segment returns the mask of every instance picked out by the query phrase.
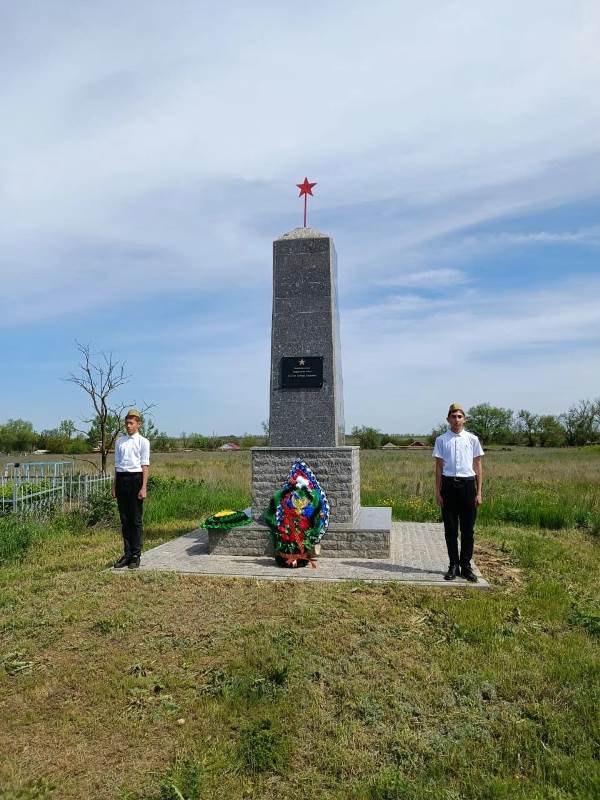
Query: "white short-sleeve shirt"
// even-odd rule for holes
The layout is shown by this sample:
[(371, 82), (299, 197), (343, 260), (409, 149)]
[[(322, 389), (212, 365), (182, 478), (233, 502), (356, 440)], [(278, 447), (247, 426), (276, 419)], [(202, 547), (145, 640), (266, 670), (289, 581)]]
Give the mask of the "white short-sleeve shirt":
[(433, 457), (443, 459), (443, 475), (450, 477), (472, 477), (476, 475), (473, 466), (473, 459), (485, 454), (477, 436), (463, 429), (460, 433), (454, 433), (450, 430), (436, 438), (433, 450)]
[(148, 466), (150, 462), (150, 444), (148, 439), (137, 432), (131, 435), (123, 434), (118, 437), (115, 444), (115, 470), (118, 472), (142, 472), (142, 466)]

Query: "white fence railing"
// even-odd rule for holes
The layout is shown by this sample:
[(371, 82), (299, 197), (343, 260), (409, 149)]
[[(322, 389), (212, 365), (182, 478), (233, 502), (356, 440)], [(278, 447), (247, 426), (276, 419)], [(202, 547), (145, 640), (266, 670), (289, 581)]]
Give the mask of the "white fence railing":
[(92, 494), (110, 486), (112, 479), (112, 475), (103, 474), (63, 475), (59, 477), (48, 477), (41, 480), (34, 480), (16, 477), (10, 478), (0, 476), (0, 514), (12, 513), (45, 516), (59, 509), (69, 509), (86, 501)]

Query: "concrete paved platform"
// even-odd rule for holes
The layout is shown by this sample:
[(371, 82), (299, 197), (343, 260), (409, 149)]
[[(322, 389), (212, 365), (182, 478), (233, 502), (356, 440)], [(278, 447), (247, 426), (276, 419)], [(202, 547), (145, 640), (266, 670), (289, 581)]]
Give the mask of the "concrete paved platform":
[[(271, 557), (253, 556), (212, 555), (208, 553), (208, 536), (206, 530), (198, 529), (143, 553), (140, 570), (145, 571), (162, 571), (273, 580), (302, 580), (325, 581), (361, 580), (370, 581), (399, 581), (410, 584), (450, 587), (455, 586), (468, 586), (474, 588), (490, 588), (475, 565), (474, 570), (480, 581), (474, 585), (460, 578), (452, 582), (443, 581), (443, 576), (447, 566), (447, 556), (442, 525), (430, 523), (393, 522), (391, 536), (391, 557), (384, 559), (335, 558), (319, 559), (317, 568), (288, 569), (277, 566)], [(132, 574), (127, 570), (114, 570), (121, 574)]]

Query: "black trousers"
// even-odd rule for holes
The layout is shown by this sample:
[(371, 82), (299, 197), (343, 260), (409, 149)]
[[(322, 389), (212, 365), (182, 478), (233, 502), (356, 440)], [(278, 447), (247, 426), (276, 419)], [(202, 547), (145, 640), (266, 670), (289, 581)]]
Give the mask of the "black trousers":
[[(459, 564), (464, 567), (469, 566), (473, 555), (474, 531), (477, 509), (475, 501), (477, 492), (475, 479), (455, 478), (443, 476), (441, 490), (443, 500), (442, 513), (445, 536), (450, 564)], [(459, 526), (460, 532), (461, 545), (459, 556), (458, 541)]]
[(121, 524), (124, 547), (124, 555), (129, 558), (141, 556), (143, 532), (143, 500), (138, 499), (138, 494), (142, 486), (143, 479), (142, 472), (116, 472), (116, 495)]

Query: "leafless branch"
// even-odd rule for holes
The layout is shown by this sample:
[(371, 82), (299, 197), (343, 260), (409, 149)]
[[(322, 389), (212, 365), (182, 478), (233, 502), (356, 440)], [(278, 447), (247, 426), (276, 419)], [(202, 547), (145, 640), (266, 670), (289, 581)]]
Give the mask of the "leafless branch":
[[(111, 394), (129, 382), (130, 378), (125, 369), (125, 364), (116, 360), (111, 352), (101, 351), (97, 353), (92, 352), (89, 344), (83, 344), (76, 340), (76, 344), (80, 357), (78, 372), (72, 373), (65, 380), (81, 388), (90, 398), (94, 413), (94, 417), (89, 423), (98, 425), (102, 466), (103, 472), (106, 467), (107, 456), (122, 428), (125, 411), (129, 406), (125, 403), (111, 404)], [(146, 406), (147, 410), (152, 406)]]

